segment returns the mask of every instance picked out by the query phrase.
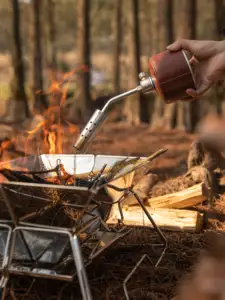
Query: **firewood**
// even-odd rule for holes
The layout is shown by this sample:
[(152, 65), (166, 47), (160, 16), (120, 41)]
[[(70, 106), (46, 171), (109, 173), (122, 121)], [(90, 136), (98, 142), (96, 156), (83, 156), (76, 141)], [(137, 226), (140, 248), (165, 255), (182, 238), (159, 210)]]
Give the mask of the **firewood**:
[(209, 193), (208, 189), (206, 187), (203, 183), (200, 183), (184, 190), (174, 193), (169, 194), (162, 196), (151, 198), (147, 200), (148, 204), (153, 208), (184, 208), (191, 207), (200, 203), (208, 199)]
[[(135, 172), (132, 172), (128, 174), (113, 181), (110, 184), (119, 188), (127, 188), (131, 186), (133, 181), (134, 175)], [(110, 196), (113, 201), (114, 202), (118, 201), (123, 195), (124, 194), (123, 190), (122, 192), (114, 190), (113, 188), (107, 187), (106, 186), (106, 191), (109, 196)], [(115, 206), (114, 204), (113, 207)]]
[[(154, 174), (148, 174), (144, 176), (139, 180), (139, 182), (133, 187), (133, 191), (144, 201), (148, 198), (149, 193), (152, 188), (156, 183), (159, 180), (158, 175)], [(131, 194), (127, 196), (124, 202), (124, 204), (129, 205), (137, 205), (137, 201), (133, 194)]]
[[(146, 207), (148, 211), (158, 226), (162, 229), (175, 231), (198, 232), (202, 229), (203, 221), (203, 215), (196, 211), (185, 210), (171, 209), (153, 209), (149, 207)], [(128, 207), (123, 207), (123, 223), (128, 226), (133, 226), (148, 227), (152, 228), (152, 225), (145, 214), (140, 206), (134, 206), (130, 207), (126, 206)], [(107, 221), (108, 224), (116, 224), (121, 217), (118, 208), (114, 208), (109, 217)]]

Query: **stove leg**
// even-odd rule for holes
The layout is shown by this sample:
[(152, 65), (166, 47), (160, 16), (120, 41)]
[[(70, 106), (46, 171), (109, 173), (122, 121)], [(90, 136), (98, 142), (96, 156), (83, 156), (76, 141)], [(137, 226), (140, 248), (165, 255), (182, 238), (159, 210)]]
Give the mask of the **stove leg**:
[(84, 300), (92, 300), (91, 290), (90, 289), (88, 280), (87, 276), (86, 271), (83, 260), (82, 253), (80, 248), (79, 241), (76, 235), (73, 235), (73, 237), (71, 237), (71, 244), (74, 260), (76, 267), (77, 271), (77, 275), (78, 277), (82, 295), (83, 299)]
[(0, 300), (4, 300), (6, 296), (7, 291), (7, 287), (8, 277), (7, 277), (3, 275), (1, 280), (0, 283)]

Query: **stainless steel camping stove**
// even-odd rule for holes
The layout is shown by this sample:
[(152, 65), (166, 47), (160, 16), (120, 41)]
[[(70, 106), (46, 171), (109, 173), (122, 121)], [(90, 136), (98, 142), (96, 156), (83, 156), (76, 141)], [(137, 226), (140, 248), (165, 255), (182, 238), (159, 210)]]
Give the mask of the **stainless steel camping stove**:
[[(72, 281), (74, 277), (78, 277), (83, 299), (88, 300), (92, 299), (88, 280), (85, 269), (91, 262), (102, 254), (106, 249), (129, 233), (130, 229), (123, 225), (123, 217), (121, 205), (126, 193), (133, 193), (129, 184), (120, 190), (123, 194), (119, 200), (114, 203), (106, 192), (106, 187), (119, 190), (113, 184), (116, 178), (120, 178), (130, 171), (134, 170), (132, 162), (138, 159), (145, 162), (144, 158), (125, 157), (121, 156), (93, 155), (43, 155), (36, 157), (20, 158), (10, 162), (12, 169), (4, 169), (4, 163), (0, 165), (0, 170), (8, 180), (0, 185), (0, 234), (0, 242), (3, 241), (2, 231), (8, 230), (8, 238), (3, 242), (6, 244), (4, 249), (0, 247), (0, 253), (3, 257), (2, 278), (0, 282), (0, 287), (6, 291), (7, 280), (11, 275), (39, 277), (64, 281)], [(109, 226), (106, 222), (113, 205), (118, 205), (122, 214), (117, 226)], [(137, 201), (158, 233), (162, 243), (160, 245), (166, 248), (167, 243), (163, 235), (144, 206), (140, 198), (136, 195)], [(58, 173), (61, 163), (68, 174), (72, 175), (76, 174), (76, 182), (70, 186), (65, 183)], [(61, 181), (58, 185), (48, 181), (49, 177), (58, 175)], [(79, 179), (84, 173), (88, 180)], [(119, 171), (115, 167), (118, 163), (122, 166)], [(105, 177), (104, 170), (108, 170)], [(116, 174), (112, 171), (116, 169)]]
[(140, 81), (140, 85), (135, 88), (131, 90), (116, 96), (110, 99), (109, 100), (105, 105), (102, 110), (96, 110), (83, 130), (74, 145), (74, 148), (81, 153), (85, 152), (88, 146), (94, 137), (96, 133), (96, 132), (105, 120), (111, 106), (118, 101), (126, 97), (127, 96), (140, 92), (147, 94), (154, 90), (154, 84), (152, 78), (147, 76), (144, 72), (143, 72), (139, 74)]

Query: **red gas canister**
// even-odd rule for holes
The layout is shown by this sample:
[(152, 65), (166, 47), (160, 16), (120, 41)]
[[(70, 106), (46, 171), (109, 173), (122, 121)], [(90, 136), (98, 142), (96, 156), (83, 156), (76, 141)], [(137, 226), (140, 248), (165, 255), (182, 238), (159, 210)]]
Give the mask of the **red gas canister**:
[(154, 84), (154, 88), (161, 98), (167, 103), (176, 102), (174, 101), (191, 99), (193, 98), (186, 93), (186, 89), (196, 89), (196, 85), (192, 67), (189, 62), (191, 56), (189, 53), (182, 50), (181, 51), (171, 52), (167, 50), (151, 57), (149, 61), (150, 76)]

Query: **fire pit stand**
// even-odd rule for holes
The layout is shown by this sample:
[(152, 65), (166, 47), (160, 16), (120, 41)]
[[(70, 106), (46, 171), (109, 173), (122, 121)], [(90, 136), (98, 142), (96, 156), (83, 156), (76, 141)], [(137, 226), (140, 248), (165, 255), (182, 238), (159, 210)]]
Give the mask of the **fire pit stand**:
[[(6, 285), (10, 275), (38, 277), (68, 281), (73, 281), (75, 275), (78, 278), (83, 300), (92, 300), (90, 288), (85, 268), (95, 259), (101, 255), (106, 249), (129, 233), (131, 229), (126, 227), (123, 223), (122, 203), (127, 194), (132, 193), (145, 214), (158, 234), (161, 241), (157, 246), (163, 246), (163, 251), (155, 266), (159, 264), (167, 248), (167, 242), (164, 236), (143, 204), (141, 199), (133, 190), (131, 186), (119, 188), (113, 184), (114, 179), (119, 178), (111, 175), (105, 180), (102, 176), (106, 167), (110, 170), (117, 170), (114, 166), (119, 162), (129, 160), (136, 162), (137, 158), (131, 158), (111, 156), (77, 155), (42, 155), (38, 157), (29, 157), (25, 159), (19, 159), (11, 162), (12, 169), (4, 169), (4, 166), (0, 165), (3, 169), (3, 174), (8, 180), (0, 185), (0, 233), (3, 229), (8, 231), (7, 241), (4, 251), (0, 251), (3, 258), (2, 276), (0, 286), (3, 290), (2, 297), (3, 300), (7, 290)], [(117, 225), (109, 226), (106, 222), (113, 205), (118, 205), (121, 213), (121, 217)], [(68, 174), (73, 175), (76, 171), (76, 184), (67, 185), (60, 176), (59, 167), (62, 163)], [(114, 203), (105, 190), (106, 186), (121, 192), (123, 196)], [(48, 177), (58, 176), (60, 184), (48, 182)], [(127, 166), (125, 162), (125, 169), (119, 172), (119, 176), (123, 176), (123, 171), (127, 172)], [(88, 174), (85, 180), (79, 178), (80, 174)], [(128, 294), (125, 287), (125, 295), (128, 300)], [(134, 267), (135, 272), (140, 263)]]

